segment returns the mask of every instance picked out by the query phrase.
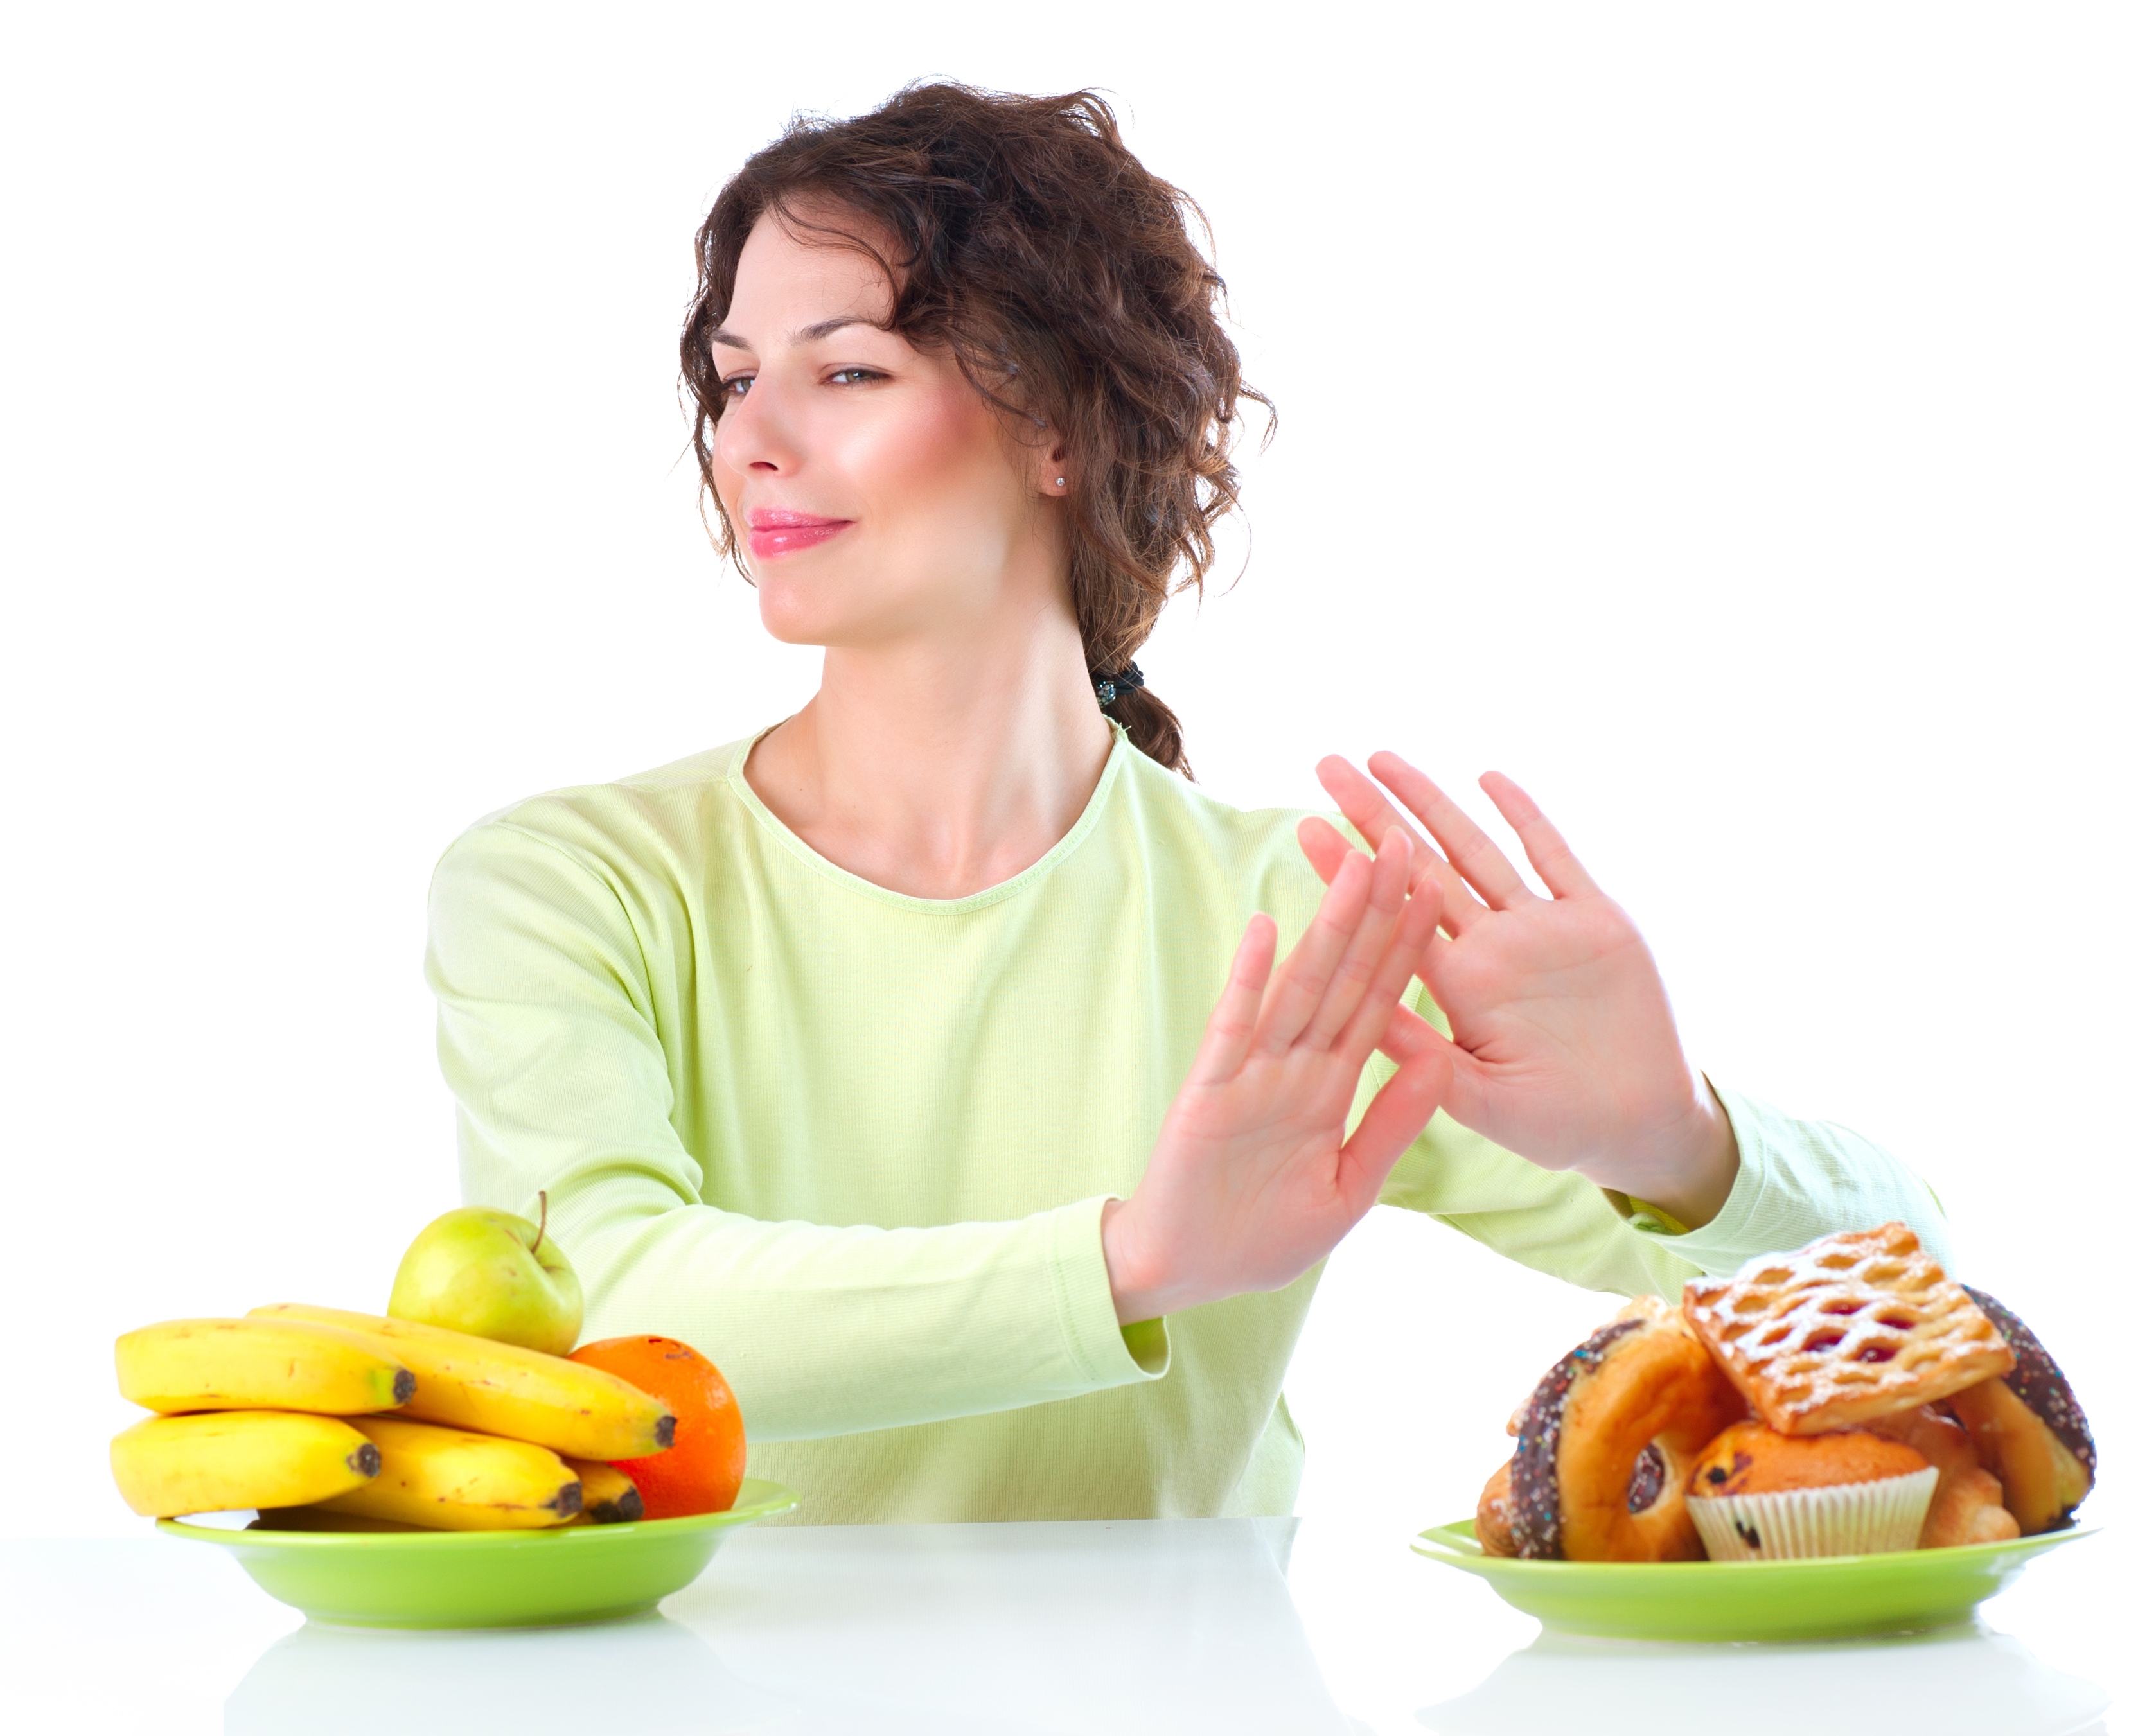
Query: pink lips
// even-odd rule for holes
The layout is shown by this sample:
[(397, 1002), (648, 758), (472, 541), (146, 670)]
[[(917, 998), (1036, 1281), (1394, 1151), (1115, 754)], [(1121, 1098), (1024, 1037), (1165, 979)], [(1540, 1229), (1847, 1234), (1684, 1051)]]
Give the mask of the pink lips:
[(746, 514), (750, 553), (758, 558), (766, 558), (813, 548), (828, 540), (855, 521), (783, 510), (759, 509)]

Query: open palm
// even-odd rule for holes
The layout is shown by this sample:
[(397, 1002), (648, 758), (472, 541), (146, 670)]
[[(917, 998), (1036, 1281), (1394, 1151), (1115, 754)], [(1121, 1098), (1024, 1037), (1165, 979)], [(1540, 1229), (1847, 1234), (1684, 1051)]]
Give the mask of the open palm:
[[(1537, 806), (1507, 778), (1488, 773), (1481, 784), (1512, 827), (1549, 895), (1539, 896), (1486, 834), (1426, 776), (1390, 753), (1369, 759), (1370, 778), (1339, 757), (1325, 760), (1316, 770), (1347, 818), (1369, 840), (1401, 827), (1413, 841), (1413, 887), (1436, 880), (1442, 896), (1440, 929), (1426, 948), (1418, 973), (1448, 1022), (1452, 1041), (1407, 1010), (1392, 1022), (1381, 1046), (1395, 1059), (1444, 1049), (1452, 1066), (1444, 1106), (1452, 1119), (1546, 1168), (1579, 1168), (1602, 1183), (1661, 1202), (1680, 1201), (1703, 1217), (1735, 1166), (1726, 1118), (1685, 1056), (1655, 961), (1628, 915), (1597, 886)], [(1301, 846), (1325, 879), (1340, 862), (1346, 841), (1327, 822), (1311, 819), (1301, 827)], [(1384, 786), (1418, 819), (1439, 851), (1407, 825), (1384, 792)]]
[(1291, 1282), (1328, 1253), (1374, 1202), (1390, 1168), (1435, 1111), (1449, 1072), (1444, 1056), (1421, 1050), (1382, 1088), (1348, 1139), (1345, 1130), (1363, 1071), (1374, 1049), (1389, 1045), (1388, 1027), (1434, 929), (1439, 888), (1429, 881), (1413, 896), (1408, 840), (1394, 833), (1373, 861), (1340, 843), (1321, 909), (1282, 967), (1273, 970), (1276, 925), (1264, 914), (1252, 919), (1194, 1061), (1167, 1115), (1145, 1174), (1130, 1199), (1110, 1209), (1101, 1231), (1117, 1308), (1124, 1322), (1150, 1319), (1245, 1291), (1274, 1290)]

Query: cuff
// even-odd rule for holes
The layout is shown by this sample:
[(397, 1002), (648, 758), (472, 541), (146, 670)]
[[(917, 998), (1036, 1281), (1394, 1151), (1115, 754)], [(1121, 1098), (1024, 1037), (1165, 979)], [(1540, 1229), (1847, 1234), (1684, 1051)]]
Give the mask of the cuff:
[(1169, 1339), (1164, 1319), (1123, 1325), (1117, 1318), (1100, 1232), (1104, 1208), (1115, 1196), (1102, 1194), (1054, 1212), (1052, 1262), (1058, 1315), (1070, 1355), (1096, 1389), (1163, 1378), (1169, 1366)]
[(1710, 1085), (1730, 1122), (1738, 1152), (1738, 1168), (1730, 1193), (1713, 1220), (1696, 1229), (1690, 1229), (1661, 1208), (1612, 1189), (1601, 1190), (1618, 1216), (1634, 1231), (1670, 1241), (1673, 1252), (1709, 1271), (1735, 1270), (1748, 1256), (1742, 1251), (1757, 1219), (1772, 1164), (1757, 1114), (1745, 1113), (1735, 1095), (1709, 1080)]
[(1602, 1188), (1601, 1192), (1619, 1217), (1637, 1230), (1672, 1237), (1690, 1234), (1689, 1228), (1661, 1207), (1613, 1189)]

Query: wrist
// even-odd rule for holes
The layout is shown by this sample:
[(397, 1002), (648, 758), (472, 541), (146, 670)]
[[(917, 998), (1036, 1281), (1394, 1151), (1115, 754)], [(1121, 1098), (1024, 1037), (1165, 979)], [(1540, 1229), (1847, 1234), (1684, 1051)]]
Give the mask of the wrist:
[(1625, 1154), (1618, 1161), (1584, 1170), (1599, 1186), (1652, 1207), (1691, 1231), (1703, 1227), (1718, 1217), (1734, 1187), (1740, 1164), (1735, 1132), (1726, 1110), (1702, 1075), (1692, 1075), (1696, 1094), (1682, 1114), (1644, 1143), (1638, 1153)]
[(1162, 1318), (1181, 1304), (1172, 1297), (1159, 1262), (1150, 1256), (1142, 1244), (1138, 1221), (1125, 1201), (1110, 1199), (1102, 1209), (1101, 1231), (1102, 1251), (1118, 1320), (1124, 1327)]

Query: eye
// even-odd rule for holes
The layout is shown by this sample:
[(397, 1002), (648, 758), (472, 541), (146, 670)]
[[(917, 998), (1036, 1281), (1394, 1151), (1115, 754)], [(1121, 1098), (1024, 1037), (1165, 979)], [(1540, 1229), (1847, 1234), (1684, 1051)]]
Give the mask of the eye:
[(827, 377), (827, 383), (836, 385), (852, 386), (885, 378), (886, 376), (879, 371), (862, 367), (846, 367), (835, 371)]
[(738, 400), (747, 394), (754, 377), (740, 375), (720, 380), (718, 391), (721, 397), (731, 401)]

